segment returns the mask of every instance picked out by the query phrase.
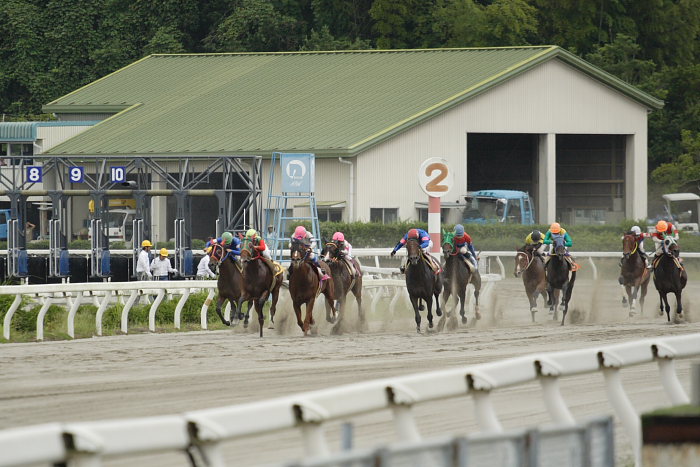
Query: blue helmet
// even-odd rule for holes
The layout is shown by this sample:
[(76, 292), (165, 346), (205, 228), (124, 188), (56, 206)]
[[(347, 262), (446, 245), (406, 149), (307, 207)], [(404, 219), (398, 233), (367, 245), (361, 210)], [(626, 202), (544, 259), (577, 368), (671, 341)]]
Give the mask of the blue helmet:
[(461, 224), (457, 224), (456, 226), (455, 224), (454, 232), (456, 236), (460, 236), (464, 235), (465, 231), (463, 226)]

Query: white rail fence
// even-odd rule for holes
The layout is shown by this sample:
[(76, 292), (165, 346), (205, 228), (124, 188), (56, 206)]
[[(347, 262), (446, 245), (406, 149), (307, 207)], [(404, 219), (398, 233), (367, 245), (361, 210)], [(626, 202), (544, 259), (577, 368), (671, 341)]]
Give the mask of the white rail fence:
[[(124, 304), (121, 311), (120, 328), (121, 333), (128, 333), (129, 313), (140, 297), (145, 295), (154, 297), (149, 310), (149, 331), (156, 332), (156, 315), (159, 306), (165, 297), (180, 296), (174, 314), (174, 328), (181, 329), (181, 313), (188, 300), (194, 294), (205, 291), (207, 296), (200, 309), (200, 328), (205, 331), (208, 327), (208, 314), (217, 289), (215, 280), (190, 280), (180, 281), (98, 282), (0, 286), (0, 295), (14, 295), (15, 299), (7, 310), (3, 322), (3, 337), (8, 340), (11, 336), (12, 320), (21, 305), (23, 296), (40, 301), (41, 307), (37, 316), (36, 331), (36, 339), (40, 341), (44, 339), (44, 321), (51, 304), (65, 304), (69, 311), (67, 317), (67, 333), (71, 338), (75, 338), (75, 317), (80, 306), (91, 303), (97, 307), (95, 322), (95, 334), (100, 337), (103, 332), (103, 315), (110, 305), (116, 303)], [(390, 297), (389, 312), (393, 315), (401, 299), (406, 307), (411, 307), (410, 301), (403, 277), (394, 279), (399, 273), (398, 268), (387, 268), (364, 266), (365, 279), (363, 283), (363, 293), (368, 294), (370, 298), (370, 313), (376, 313), (382, 299)], [(502, 277), (497, 274), (485, 274), (481, 277), (484, 282), (482, 296), (487, 298), (493, 283)], [(380, 250), (370, 250), (358, 256), (375, 256), (375, 264), (379, 264), (378, 259)], [(280, 306), (286, 299), (286, 293), (281, 293), (280, 298)], [(230, 317), (230, 304), (227, 304), (226, 315)], [(384, 255), (388, 256), (387, 250), (381, 250)]]
[(680, 336), (648, 339), (571, 351), (529, 355), (495, 362), (358, 383), (252, 403), (187, 412), (177, 415), (79, 423), (54, 423), (0, 431), (0, 466), (67, 462), (71, 465), (97, 467), (104, 459), (118, 455), (133, 455), (166, 451), (198, 450), (211, 467), (226, 466), (222, 445), (230, 440), (288, 429), (300, 429), (305, 457), (319, 457), (332, 455), (325, 438), (324, 424), (386, 409), (392, 412), (394, 429), (400, 442), (418, 443), (422, 438), (413, 415), (414, 406), (442, 399), (470, 396), (475, 406), (475, 417), (481, 433), (490, 434), (504, 433), (491, 401), (491, 394), (500, 389), (535, 382), (540, 382), (544, 405), (553, 423), (562, 426), (575, 426), (576, 422), (559, 389), (560, 378), (585, 374), (601, 374), (609, 403), (631, 442), (637, 466), (641, 455), (641, 420), (627, 396), (621, 380), (621, 369), (655, 361), (658, 365), (660, 382), (671, 405), (687, 404), (689, 399), (678, 378), (675, 369), (675, 360), (700, 355), (700, 333)]

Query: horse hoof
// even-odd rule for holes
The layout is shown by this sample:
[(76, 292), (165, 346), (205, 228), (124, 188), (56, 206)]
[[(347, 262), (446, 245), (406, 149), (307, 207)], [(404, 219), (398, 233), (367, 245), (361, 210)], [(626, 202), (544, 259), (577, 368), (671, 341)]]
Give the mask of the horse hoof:
[(418, 310), (420, 311), (424, 311), (425, 309), (423, 305), (421, 305), (423, 304), (419, 305)]
[(436, 312), (437, 316), (440, 317), (443, 315), (442, 311), (439, 309), (437, 309)]
[(249, 323), (247, 322), (244, 323), (244, 328), (248, 328)]
[(428, 327), (430, 328), (428, 329), (432, 329), (433, 328), (433, 324), (434, 323), (430, 322)]
[(268, 329), (272, 330), (273, 328), (274, 330), (274, 325), (272, 324), (271, 323), (268, 327)]
[(417, 326), (416, 331), (418, 334), (421, 334), (421, 331), (419, 326)]
[(480, 312), (477, 311), (475, 314), (476, 319), (479, 320), (481, 319), (481, 315)]
[(461, 319), (462, 324), (466, 324), (468, 320), (465, 316), (462, 316)]
[(224, 324), (227, 326), (231, 326), (231, 322), (227, 321), (224, 321)]

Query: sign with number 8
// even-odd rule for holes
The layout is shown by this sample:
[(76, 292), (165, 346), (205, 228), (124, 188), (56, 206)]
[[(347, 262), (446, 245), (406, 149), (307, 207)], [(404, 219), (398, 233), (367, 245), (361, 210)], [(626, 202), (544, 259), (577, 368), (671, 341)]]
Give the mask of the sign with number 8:
[(42, 182), (42, 177), (43, 175), (41, 166), (26, 166), (26, 177), (28, 182), (34, 183), (38, 183)]

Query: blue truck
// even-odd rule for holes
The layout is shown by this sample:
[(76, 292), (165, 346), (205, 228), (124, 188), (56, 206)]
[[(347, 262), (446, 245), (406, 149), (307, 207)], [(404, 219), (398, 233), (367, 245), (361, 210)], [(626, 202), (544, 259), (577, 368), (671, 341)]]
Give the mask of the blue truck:
[(530, 225), (535, 223), (535, 214), (532, 199), (527, 192), (511, 190), (479, 190), (464, 195), (466, 205), (463, 222), (475, 224), (505, 223)]

